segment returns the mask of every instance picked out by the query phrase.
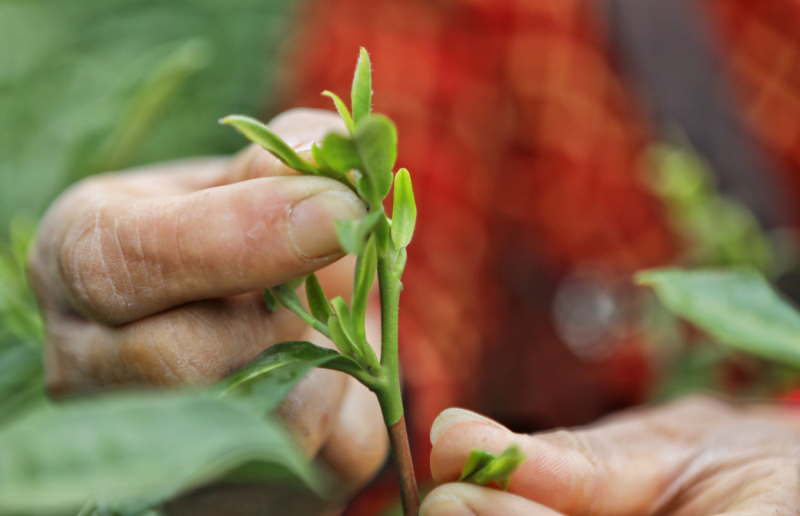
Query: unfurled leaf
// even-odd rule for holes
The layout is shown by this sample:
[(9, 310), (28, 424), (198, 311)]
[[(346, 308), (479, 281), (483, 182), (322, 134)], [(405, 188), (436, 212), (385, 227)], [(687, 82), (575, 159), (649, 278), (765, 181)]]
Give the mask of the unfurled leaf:
[(360, 159), (354, 143), (350, 138), (334, 133), (329, 133), (324, 139), (320, 151), (323, 161), (340, 175), (345, 175), (351, 170), (360, 166)]
[(375, 277), (377, 269), (377, 261), (376, 238), (374, 235), (370, 237), (363, 253), (359, 256), (356, 267), (354, 287), (352, 302), (352, 314), (353, 324), (357, 340), (360, 345), (366, 343), (365, 326), (365, 317), (370, 293)]
[(220, 120), (220, 124), (231, 125), (249, 139), (258, 144), (274, 155), (287, 166), (302, 173), (312, 175), (320, 175), (320, 170), (298, 154), (275, 133), (259, 121), (243, 115), (230, 115)]
[(312, 273), (306, 277), (305, 283), (307, 296), (312, 315), (323, 324), (327, 324), (329, 317), (334, 314), (316, 275)]
[(233, 396), (243, 400), (261, 415), (273, 410), (298, 381), (309, 371), (342, 356), (334, 350), (320, 347), (308, 342), (285, 342), (272, 346), (263, 352), (246, 366), (227, 378), (215, 387), (215, 392), (222, 396)]
[(197, 394), (177, 392), (154, 393), (118, 393), (67, 403), (58, 407), (46, 406), (16, 420), (0, 431), (0, 514), (76, 513), (88, 500), (107, 500), (123, 506), (157, 504), (185, 490), (197, 487), (221, 477), (226, 473), (249, 463), (271, 464), (282, 467), (313, 486), (319, 487), (319, 483), (300, 451), (278, 424), (257, 415), (233, 400), (217, 399)]
[(264, 302), (266, 307), (269, 312), (273, 313), (279, 310), (282, 305), (275, 295), (274, 295), (270, 289), (263, 289), (263, 296)]
[(370, 204), (372, 209), (380, 208), (382, 201), (388, 194), (391, 188), (392, 180), (392, 171), (397, 155), (397, 133), (394, 124), (386, 117), (382, 115), (374, 115), (369, 117), (357, 124), (356, 135), (354, 139), (355, 146), (361, 163), (360, 175), (357, 179), (357, 185), (360, 193)]
[(512, 445), (498, 456), (481, 450), (473, 450), (465, 465), (459, 480), (471, 482), (481, 485), (495, 482), (505, 490), (508, 489), (511, 475), (526, 461), (525, 457), (516, 445)]
[(362, 253), (366, 244), (366, 240), (369, 234), (384, 215), (382, 211), (371, 213), (362, 219), (356, 220), (338, 220), (334, 222), (337, 236), (340, 244), (343, 250), (348, 253), (358, 255)]
[(685, 270), (670, 268), (642, 272), (637, 275), (638, 283), (652, 287), (660, 300), (669, 310), (686, 319), (707, 332), (723, 345), (767, 359), (800, 368), (800, 313), (786, 301), (782, 299), (759, 273), (748, 269), (706, 270)]
[(356, 126), (370, 115), (372, 100), (372, 89), (371, 66), (369, 56), (366, 50), (362, 46), (358, 59), (351, 92), (351, 101), (353, 113), (353, 120)]
[(414, 231), (416, 222), (417, 212), (411, 180), (408, 170), (404, 168), (398, 171), (395, 177), (394, 184), (394, 202), (393, 206), (391, 235), (394, 243), (397, 248), (403, 248), (410, 244)]
[(355, 133), (355, 127), (353, 119), (344, 102), (334, 93), (326, 90), (321, 94), (324, 96), (330, 97), (333, 101), (337, 110), (351, 136)]

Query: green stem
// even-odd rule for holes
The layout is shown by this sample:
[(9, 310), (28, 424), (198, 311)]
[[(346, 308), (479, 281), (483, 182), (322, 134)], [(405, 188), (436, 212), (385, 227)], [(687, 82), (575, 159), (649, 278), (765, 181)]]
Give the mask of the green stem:
[(374, 389), (380, 404), (389, 435), (392, 452), (399, 483), (401, 498), (405, 516), (418, 516), (420, 504), (403, 412), (403, 406), (400, 388), (398, 354), (398, 327), (399, 299), (402, 284), (393, 271), (391, 261), (385, 256), (378, 259), (378, 273), (381, 305), (382, 339), (381, 365), (382, 367), (381, 384)]

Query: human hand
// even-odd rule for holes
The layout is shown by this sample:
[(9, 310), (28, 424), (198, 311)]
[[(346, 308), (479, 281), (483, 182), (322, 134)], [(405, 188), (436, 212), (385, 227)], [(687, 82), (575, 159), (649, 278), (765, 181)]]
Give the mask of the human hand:
[[(660, 408), (632, 411), (616, 415), (588, 428), (531, 435), (516, 435), (492, 421), (459, 409), (445, 410), (433, 424), (431, 466), (435, 482), (440, 485), (424, 501), (420, 516), (481, 516), (550, 515), (637, 516), (651, 514), (681, 516), (800, 514), (800, 414), (776, 407), (731, 405), (711, 398), (693, 396)], [(500, 453), (511, 443), (517, 443), (528, 459), (512, 477), (509, 492), (463, 483), (447, 483), (455, 481), (473, 447)]]
[[(350, 298), (353, 261), (342, 259), (332, 220), (360, 218), (366, 208), (350, 190), (332, 179), (297, 175), (260, 147), (251, 146), (233, 159), (201, 159), (176, 162), (90, 178), (68, 189), (51, 207), (43, 219), (30, 259), (32, 282), (47, 323), (46, 380), (51, 393), (62, 394), (121, 384), (170, 386), (216, 382), (244, 365), (270, 345), (287, 340), (311, 340), (320, 345), (331, 345), (287, 309), (271, 314), (265, 309), (260, 291), (322, 268), (318, 276), (329, 293)], [(343, 482), (341, 493), (353, 490), (369, 479), (386, 459), (387, 439), (378, 404), (371, 392), (342, 373), (318, 369), (309, 374), (281, 405), (278, 412), (306, 454), (319, 457)], [(298, 151), (306, 151), (331, 130), (345, 130), (339, 117), (326, 111), (293, 110), (278, 117), (269, 125)]]

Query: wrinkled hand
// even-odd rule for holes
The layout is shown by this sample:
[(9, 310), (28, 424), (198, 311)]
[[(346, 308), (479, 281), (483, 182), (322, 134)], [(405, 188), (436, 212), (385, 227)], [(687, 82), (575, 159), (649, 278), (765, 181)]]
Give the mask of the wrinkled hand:
[[(252, 146), (233, 159), (190, 160), (93, 177), (70, 188), (51, 207), (44, 218), (30, 260), (32, 281), (47, 322), (46, 381), (53, 394), (83, 391), (116, 384), (177, 385), (218, 381), (241, 367), (270, 345), (283, 341), (303, 339), (330, 346), (287, 309), (270, 314), (264, 307), (260, 291), (333, 264), (342, 257), (332, 220), (360, 218), (366, 207), (343, 185), (327, 178), (298, 176), (260, 147)], [(388, 446), (377, 401), (363, 386), (339, 372), (316, 370), (301, 382), (280, 408), (281, 416), (309, 456), (318, 456), (343, 479), (346, 491), (366, 482), (383, 462)], [(297, 150), (303, 152), (333, 129), (345, 131), (340, 118), (330, 112), (294, 109), (278, 117), (269, 125)], [(350, 298), (353, 261), (343, 260), (318, 273), (329, 294)]]
[[(421, 516), (522, 516), (547, 515), (640, 516), (644, 515), (699, 516), (725, 515), (734, 516), (779, 515), (784, 516), (800, 514), (800, 415), (790, 409), (764, 406), (738, 407), (709, 398), (696, 397), (682, 400), (660, 408), (628, 412), (608, 419), (589, 428), (539, 434), (531, 436), (514, 434), (493, 422), (459, 409), (451, 409), (442, 413), (434, 424), (431, 435), (434, 446), (431, 458), (432, 474), (440, 487), (431, 492), (423, 503)], [(475, 447), (499, 453), (512, 443), (517, 443), (529, 460), (512, 476), (509, 493), (474, 485), (453, 483), (471, 450)]]

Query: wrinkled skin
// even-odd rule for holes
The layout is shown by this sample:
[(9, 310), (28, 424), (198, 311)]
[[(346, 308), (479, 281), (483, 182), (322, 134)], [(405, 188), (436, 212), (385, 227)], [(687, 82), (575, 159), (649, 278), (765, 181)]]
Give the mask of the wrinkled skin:
[[(331, 346), (286, 309), (270, 315), (263, 306), (260, 290), (316, 270), (329, 296), (350, 297), (353, 262), (342, 258), (331, 221), (364, 216), (364, 206), (345, 187), (329, 179), (296, 175), (263, 150), (252, 145), (234, 158), (183, 161), (91, 178), (68, 189), (47, 212), (30, 258), (31, 277), (47, 322), (46, 376), (50, 392), (59, 395), (118, 385), (170, 386), (216, 382), (237, 369), (273, 343), (301, 339)], [(800, 418), (788, 410), (769, 407), (735, 407), (711, 399), (692, 399), (660, 408), (620, 414), (590, 428), (529, 436), (517, 435), (484, 418), (457, 410), (446, 410), (433, 426), (431, 468), (438, 487), (425, 499), (423, 516), (595, 515), (624, 516), (798, 515), (800, 503)], [(375, 397), (359, 384), (339, 372), (316, 370), (300, 383), (278, 410), (303, 450), (329, 467), (341, 480), (340, 498), (326, 505), (289, 489), (264, 486), (212, 486), (184, 497), (168, 506), (170, 514), (280, 515), (320, 514), (332, 511), (373, 476), (386, 458), (387, 438)], [(518, 443), (529, 460), (512, 478), (510, 492), (454, 482), (473, 447), (501, 453), (512, 441)], [(339, 118), (328, 112), (296, 110), (283, 114), (270, 125), (301, 153), (331, 129), (343, 130)], [(379, 343), (374, 315), (368, 327), (372, 344)]]
[[(232, 159), (197, 159), (96, 176), (71, 187), (52, 205), (43, 220), (30, 259), (31, 278), (47, 323), (46, 379), (50, 393), (60, 395), (116, 385), (149, 385), (168, 386), (216, 382), (238, 369), (270, 345), (289, 340), (310, 340), (325, 347), (332, 344), (311, 330), (287, 309), (271, 314), (264, 308), (260, 290), (315, 271), (330, 297), (350, 298), (354, 261), (342, 257), (332, 220), (359, 218), (365, 214), (364, 204), (344, 186), (327, 178), (299, 176), (258, 146), (250, 146)], [(278, 412), (306, 454), (318, 458), (339, 477), (344, 497), (366, 483), (385, 461), (389, 443), (376, 399), (367, 389), (342, 373), (317, 369), (307, 376), (282, 404)], [(299, 514), (316, 512), (320, 508), (305, 493), (295, 496), (253, 488), (217, 488), (210, 506), (207, 490), (174, 504), (173, 512), (198, 514), (198, 504), (217, 514)], [(310, 158), (310, 145), (332, 130), (345, 131), (338, 116), (324, 111), (294, 110), (277, 117), (270, 125), (293, 147)], [(371, 334), (370, 341), (379, 344), (379, 335)]]
[[(423, 505), (421, 516), (547, 516), (564, 515), (621, 516), (665, 515), (674, 516), (754, 516), (759, 515), (792, 516), (800, 514), (800, 412), (765, 406), (735, 406), (709, 397), (692, 397), (655, 409), (642, 409), (616, 415), (587, 428), (544, 433), (531, 436), (515, 434), (487, 419), (452, 408), (439, 416), (432, 430), (433, 451), (430, 465), (439, 487), (430, 493)], [(529, 460), (512, 476), (509, 493), (486, 487), (453, 483), (473, 447), (499, 452), (516, 442)]]

